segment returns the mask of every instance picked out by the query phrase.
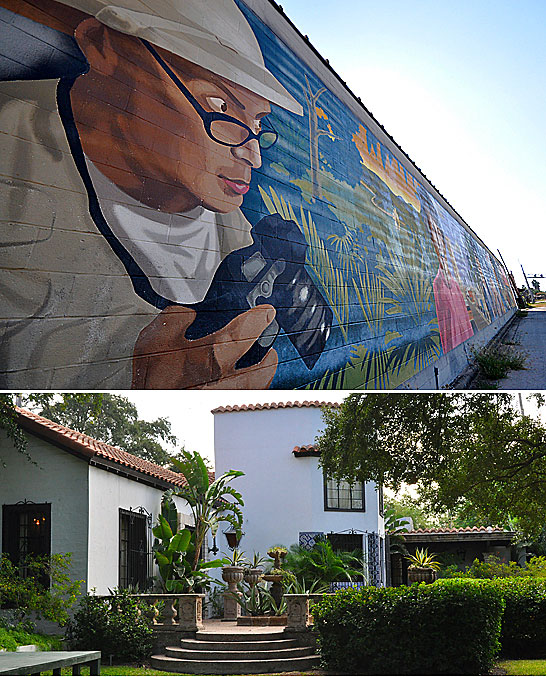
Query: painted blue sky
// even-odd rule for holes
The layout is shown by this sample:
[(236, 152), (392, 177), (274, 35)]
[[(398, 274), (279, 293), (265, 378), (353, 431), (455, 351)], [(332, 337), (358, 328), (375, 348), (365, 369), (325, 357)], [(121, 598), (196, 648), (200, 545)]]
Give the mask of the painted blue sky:
[(545, 251), (546, 179), (546, 136), (543, 129), (546, 118), (546, 44), (542, 33), (546, 20), (546, 4), (541, 0), (500, 1), (482, 0), (460, 0), (455, 3), (426, 0), (385, 0), (381, 2), (340, 0), (334, 4), (323, 0), (282, 0), (283, 10), (340, 75), (452, 205), (495, 253), (498, 247), (519, 284), (522, 280), (520, 262), (529, 274), (546, 273)]

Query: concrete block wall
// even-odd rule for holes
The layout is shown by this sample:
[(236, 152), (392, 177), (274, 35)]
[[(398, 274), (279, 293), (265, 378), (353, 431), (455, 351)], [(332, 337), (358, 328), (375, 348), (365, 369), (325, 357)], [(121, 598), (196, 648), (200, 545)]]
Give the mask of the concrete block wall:
[(0, 387), (7, 388), (91, 389), (220, 387), (231, 388), (435, 388), (434, 366), (443, 386), (457, 376), (469, 345), (489, 335), (515, 312), (515, 302), (502, 265), (270, 0), (184, 0), (144, 11), (138, 0), (127, 0), (116, 10), (88, 0), (0, 0), (0, 173), (1, 265), (5, 298), (0, 315)]

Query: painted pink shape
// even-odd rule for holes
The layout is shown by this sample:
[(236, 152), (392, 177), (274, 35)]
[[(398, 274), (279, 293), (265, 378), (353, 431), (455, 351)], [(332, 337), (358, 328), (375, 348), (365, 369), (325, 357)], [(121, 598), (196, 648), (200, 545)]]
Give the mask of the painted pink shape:
[(440, 268), (433, 284), (434, 295), (442, 347), (445, 354), (473, 335), (473, 331), (464, 297), (456, 280), (446, 276)]

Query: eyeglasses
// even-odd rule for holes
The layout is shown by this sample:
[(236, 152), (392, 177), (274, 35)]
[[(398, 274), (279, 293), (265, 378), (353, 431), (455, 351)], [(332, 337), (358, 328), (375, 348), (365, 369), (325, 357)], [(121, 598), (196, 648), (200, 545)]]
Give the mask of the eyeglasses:
[(255, 133), (246, 125), (234, 117), (221, 113), (206, 111), (199, 103), (155, 49), (147, 40), (141, 38), (141, 41), (193, 107), (202, 120), (208, 136), (219, 144), (232, 147), (240, 147), (252, 140), (256, 139), (262, 149), (270, 148), (278, 140), (278, 133), (273, 129), (264, 129)]

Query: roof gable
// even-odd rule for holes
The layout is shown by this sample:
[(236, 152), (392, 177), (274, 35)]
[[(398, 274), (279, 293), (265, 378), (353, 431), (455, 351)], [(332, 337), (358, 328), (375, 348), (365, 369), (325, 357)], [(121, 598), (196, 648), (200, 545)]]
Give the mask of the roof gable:
[(69, 451), (78, 453), (89, 461), (94, 460), (103, 460), (132, 470), (147, 476), (160, 480), (176, 487), (187, 486), (187, 481), (183, 475), (136, 456), (116, 447), (52, 421), (22, 408), (16, 407), (19, 425), (28, 432), (43, 438)]

